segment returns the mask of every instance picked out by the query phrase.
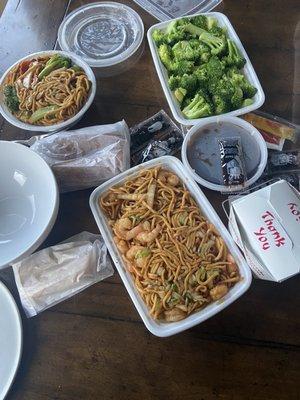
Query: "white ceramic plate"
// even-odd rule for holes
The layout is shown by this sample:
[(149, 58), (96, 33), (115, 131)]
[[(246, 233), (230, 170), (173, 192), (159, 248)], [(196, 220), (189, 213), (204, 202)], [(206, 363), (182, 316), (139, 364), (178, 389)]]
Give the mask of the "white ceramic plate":
[(18, 368), (21, 356), (22, 348), (22, 326), (21, 319), (18, 308), (11, 294), (4, 284), (0, 281), (0, 400), (3, 400), (11, 386)]

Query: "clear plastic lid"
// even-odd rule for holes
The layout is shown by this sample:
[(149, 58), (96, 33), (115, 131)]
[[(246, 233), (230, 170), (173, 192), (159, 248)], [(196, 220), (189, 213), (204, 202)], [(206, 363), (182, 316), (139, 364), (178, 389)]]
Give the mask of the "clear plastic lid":
[(83, 58), (91, 67), (108, 67), (123, 62), (133, 55), (140, 46), (142, 42), (144, 33), (144, 28), (143, 23), (139, 15), (132, 9), (126, 5), (114, 2), (103, 2), (99, 3), (93, 3), (76, 9), (65, 18), (60, 26), (58, 33), (58, 37), (59, 45), (63, 50), (73, 52)]
[(170, 19), (177, 18), (187, 15), (192, 14), (199, 12), (207, 12), (211, 10), (217, 6), (223, 0), (134, 0), (135, 2), (159, 20), (161, 21), (165, 21)]

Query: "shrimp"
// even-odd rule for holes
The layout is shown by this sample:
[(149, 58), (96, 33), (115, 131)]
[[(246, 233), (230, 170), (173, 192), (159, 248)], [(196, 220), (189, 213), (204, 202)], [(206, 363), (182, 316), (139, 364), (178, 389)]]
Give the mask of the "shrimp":
[(130, 261), (134, 260), (135, 265), (139, 268), (143, 268), (146, 264), (148, 260), (149, 255), (151, 254), (151, 250), (149, 248), (142, 246), (136, 245), (134, 245), (127, 251), (126, 256)]
[(137, 235), (143, 231), (142, 227), (140, 224), (135, 227), (131, 229), (131, 222), (129, 218), (125, 217), (120, 219), (116, 221), (114, 227), (114, 231), (116, 235), (119, 239), (123, 239), (127, 241), (131, 240), (137, 236)]
[(230, 253), (227, 256), (227, 260), (230, 264), (227, 265), (227, 269), (229, 274), (231, 275), (232, 274), (236, 274), (238, 272), (238, 268), (237, 264), (236, 264), (234, 259)]
[(116, 235), (114, 238), (114, 240), (118, 249), (121, 253), (121, 254), (125, 254), (128, 250), (128, 245), (126, 241), (117, 237)]
[(146, 194), (118, 194), (117, 197), (118, 199), (127, 200), (135, 201), (143, 199), (146, 197)]
[(173, 174), (170, 172), (162, 170), (163, 171), (160, 171), (158, 175), (158, 179), (165, 183), (167, 182), (168, 183), (172, 186), (177, 186), (179, 183), (179, 178), (174, 174)]
[(175, 308), (171, 310), (168, 310), (164, 312), (165, 320), (169, 322), (174, 322), (179, 321), (185, 318), (187, 314), (181, 310), (177, 308)]
[(155, 194), (156, 187), (156, 183), (154, 183), (150, 185), (147, 193), (147, 202), (148, 206), (152, 208), (153, 206)]
[(209, 292), (212, 299), (213, 300), (215, 301), (220, 299), (226, 295), (228, 291), (228, 289), (227, 285), (221, 284), (220, 284), (211, 289), (210, 292)]
[(160, 232), (161, 230), (161, 226), (159, 225), (152, 230), (153, 231), (147, 232), (143, 231), (143, 232), (138, 233), (135, 238), (139, 241), (143, 243), (150, 243), (154, 241)]

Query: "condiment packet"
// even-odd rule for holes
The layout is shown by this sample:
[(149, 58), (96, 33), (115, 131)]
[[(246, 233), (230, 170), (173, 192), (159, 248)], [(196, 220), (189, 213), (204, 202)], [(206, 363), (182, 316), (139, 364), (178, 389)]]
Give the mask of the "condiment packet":
[(82, 232), (57, 245), (41, 250), (26, 258), (12, 265), (16, 283), (22, 304), (27, 317), (32, 317), (52, 306), (71, 297), (90, 286), (112, 275), (114, 271), (110, 260), (108, 256), (107, 249), (101, 236), (86, 232)]
[(183, 140), (183, 133), (167, 114), (162, 110), (156, 114), (144, 121), (136, 125), (130, 129), (131, 149), (131, 165), (136, 165), (155, 158), (166, 155), (173, 155), (177, 153), (181, 147)]
[(260, 111), (256, 111), (253, 113), (249, 113), (242, 116), (243, 119), (250, 123), (256, 128), (260, 131), (266, 142), (268, 148), (276, 150), (282, 150), (285, 140), (287, 139), (295, 142), (298, 134), (300, 130), (298, 126), (284, 119), (265, 112)]
[(224, 185), (227, 186), (241, 185), (245, 183), (246, 179), (245, 167), (244, 158), (243, 154), (241, 141), (239, 137), (229, 137), (222, 139), (218, 139), (218, 143), (220, 152), (220, 158)]
[(229, 230), (235, 241), (243, 251), (247, 261), (251, 269), (258, 278), (273, 281), (280, 282), (300, 272), (300, 238), (299, 234), (300, 220), (300, 193), (284, 180), (279, 180), (250, 194), (234, 199), (230, 202), (229, 223)]
[(101, 125), (93, 126), (72, 131), (61, 131), (35, 141), (30, 148), (39, 154), (51, 167), (56, 177), (60, 192), (67, 192), (85, 189), (96, 186), (126, 170), (130, 167), (130, 139), (129, 130), (124, 120), (113, 124)]

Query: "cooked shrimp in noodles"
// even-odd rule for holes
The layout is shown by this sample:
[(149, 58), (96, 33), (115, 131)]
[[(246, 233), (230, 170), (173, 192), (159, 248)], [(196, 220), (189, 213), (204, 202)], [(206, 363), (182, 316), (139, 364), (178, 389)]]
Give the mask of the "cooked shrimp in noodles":
[(143, 170), (134, 178), (128, 180), (120, 186), (113, 187), (99, 199), (99, 203), (109, 220), (109, 224), (114, 234), (116, 245), (121, 254), (128, 271), (132, 274), (136, 288), (147, 305), (152, 316), (156, 319), (169, 322), (175, 322), (183, 319), (212, 302), (222, 299), (240, 278), (239, 269), (217, 230), (202, 214), (196, 202), (180, 180), (174, 173), (158, 167)]

